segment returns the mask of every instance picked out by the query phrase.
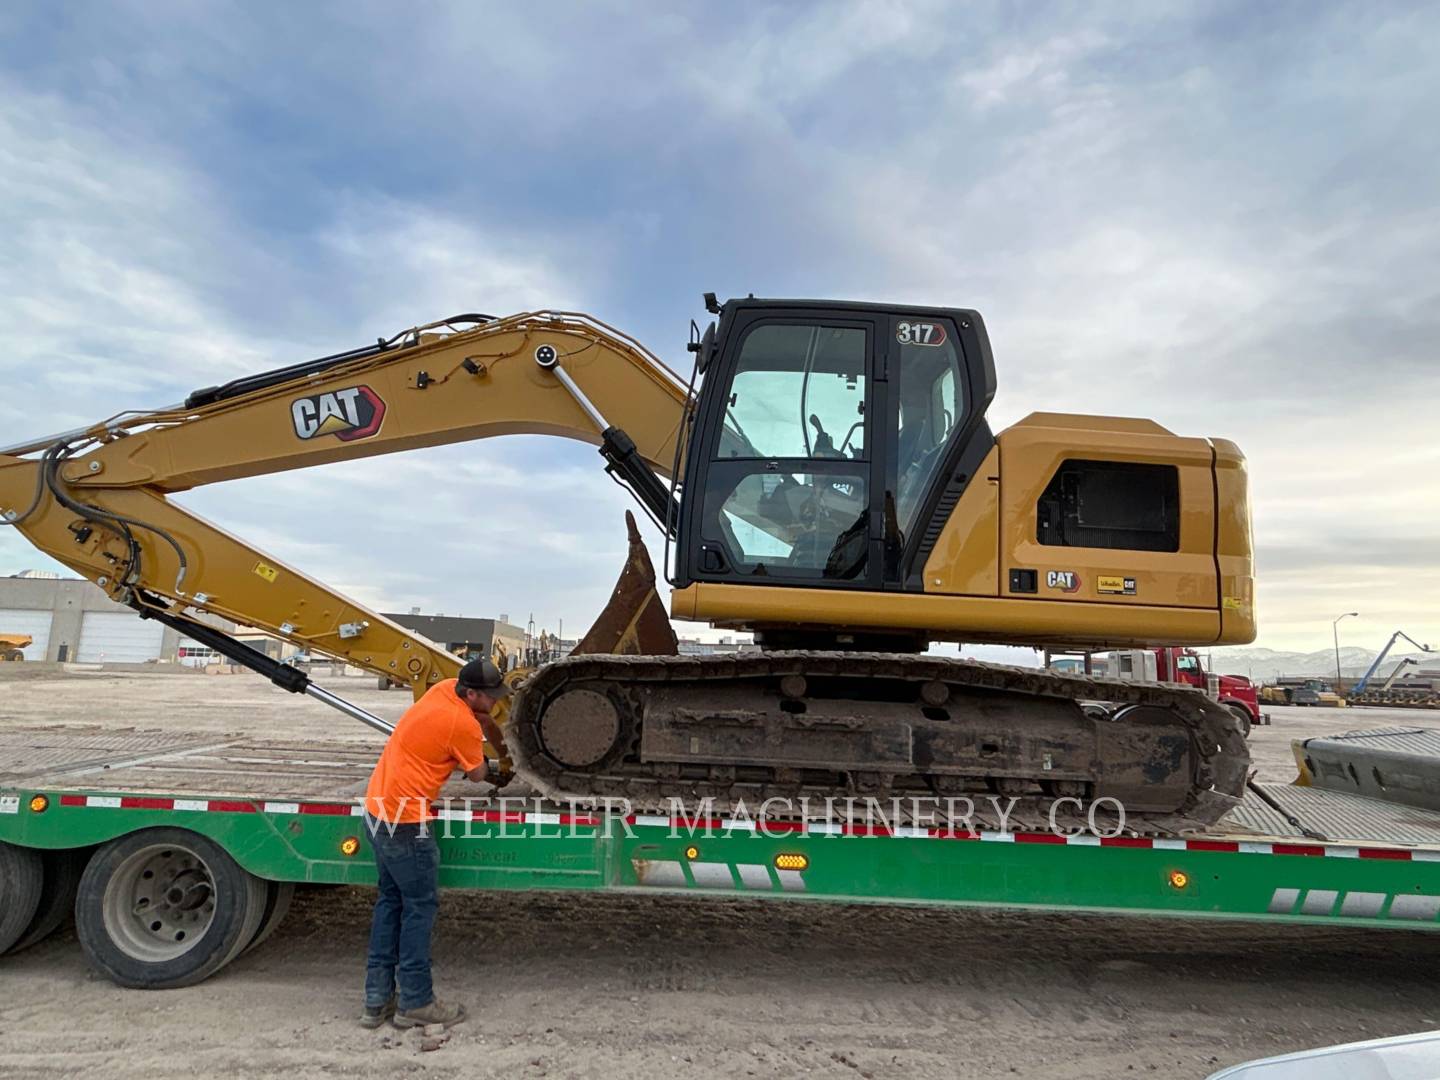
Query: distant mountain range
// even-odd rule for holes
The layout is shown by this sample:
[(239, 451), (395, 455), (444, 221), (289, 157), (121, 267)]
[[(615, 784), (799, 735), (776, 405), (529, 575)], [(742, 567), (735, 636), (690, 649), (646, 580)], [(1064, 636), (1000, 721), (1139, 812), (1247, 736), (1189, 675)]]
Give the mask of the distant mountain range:
[[(1279, 651), (1262, 648), (1217, 648), (1196, 651), (1212, 657), (1213, 669), (1217, 673), (1245, 675), (1256, 681), (1265, 681), (1284, 675), (1307, 675), (1334, 678), (1336, 659), (1333, 648), (1308, 653)], [(1340, 664), (1343, 677), (1349, 679), (1361, 677), (1377, 655), (1376, 651), (1356, 646), (1347, 646), (1340, 649)], [(1407, 667), (1404, 675), (1413, 675), (1422, 668), (1440, 673), (1440, 653), (1398, 653), (1391, 651), (1377, 672), (1377, 676), (1388, 676), (1400, 660), (1409, 657), (1421, 662), (1419, 667)]]

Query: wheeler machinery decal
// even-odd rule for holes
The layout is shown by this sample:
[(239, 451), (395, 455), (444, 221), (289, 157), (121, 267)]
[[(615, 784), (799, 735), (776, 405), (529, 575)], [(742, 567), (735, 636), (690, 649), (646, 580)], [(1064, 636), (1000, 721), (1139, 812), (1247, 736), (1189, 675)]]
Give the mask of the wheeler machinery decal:
[(1120, 595), (1136, 595), (1136, 579), (1132, 577), (1101, 575), (1097, 577), (1096, 591), (1101, 594)]

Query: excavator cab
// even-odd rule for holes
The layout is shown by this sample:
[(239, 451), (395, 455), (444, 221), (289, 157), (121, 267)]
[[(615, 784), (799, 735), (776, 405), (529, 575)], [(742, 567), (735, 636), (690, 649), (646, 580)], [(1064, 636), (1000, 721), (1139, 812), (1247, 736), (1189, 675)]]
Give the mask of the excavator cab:
[(995, 371), (982, 319), (972, 310), (744, 299), (721, 306), (718, 327), (700, 344), (704, 383), (691, 432), (676, 570), (678, 586), (698, 581), (864, 590), (920, 589), (918, 572), (939, 530), (931, 527), (943, 505), (953, 505), (994, 441), (984, 416), (995, 391)]

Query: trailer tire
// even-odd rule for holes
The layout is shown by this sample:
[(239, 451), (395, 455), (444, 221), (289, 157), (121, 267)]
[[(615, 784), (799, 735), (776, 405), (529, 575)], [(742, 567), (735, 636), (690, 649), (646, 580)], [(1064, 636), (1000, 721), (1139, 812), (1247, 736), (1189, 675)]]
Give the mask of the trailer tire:
[(254, 937), (265, 908), (265, 883), (244, 870), (217, 843), (187, 829), (161, 826), (128, 834), (101, 847), (92, 857), (81, 878), (76, 904), (76, 931), (89, 962), (118, 985), (140, 989), (178, 988), (202, 982), (236, 957)]
[(38, 851), (0, 842), (0, 955), (4, 954), (21, 939), (30, 925), (39, 905), (44, 883), (44, 863)]
[(1251, 734), (1253, 719), (1249, 711), (1242, 704), (1233, 703), (1227, 703), (1227, 708), (1240, 720), (1243, 737), (1248, 739)]
[(92, 850), (82, 849), (48, 850), (40, 852), (44, 876), (40, 897), (36, 910), (24, 933), (10, 949), (11, 953), (19, 952), (43, 941), (56, 931), (72, 917), (80, 879)]
[(252, 952), (267, 940), (276, 930), (287, 914), (295, 891), (294, 882), (279, 882), (266, 880), (266, 900), (259, 926), (250, 942), (242, 951), (242, 955)]

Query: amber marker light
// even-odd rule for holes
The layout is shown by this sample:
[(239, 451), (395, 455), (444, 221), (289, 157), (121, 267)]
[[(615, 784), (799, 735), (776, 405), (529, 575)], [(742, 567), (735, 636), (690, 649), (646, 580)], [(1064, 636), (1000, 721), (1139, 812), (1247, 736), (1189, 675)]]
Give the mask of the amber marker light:
[(1168, 876), (1169, 884), (1174, 888), (1178, 890), (1186, 888), (1190, 880), (1189, 875), (1183, 871), (1177, 870), (1172, 870)]
[(49, 800), (47, 796), (43, 794), (35, 794), (29, 801), (29, 809), (35, 813), (40, 813), (45, 811), (49, 805)]
[(353, 856), (359, 851), (360, 845), (360, 841), (358, 837), (351, 836), (346, 838), (341, 842), (340, 847), (341, 852), (346, 856)]
[(776, 869), (781, 870), (804, 871), (810, 866), (808, 856), (797, 853), (782, 853), (775, 856), (774, 863)]
[(684, 853), (686, 858), (693, 861), (699, 857), (699, 851), (698, 847), (691, 845), (686, 848)]

